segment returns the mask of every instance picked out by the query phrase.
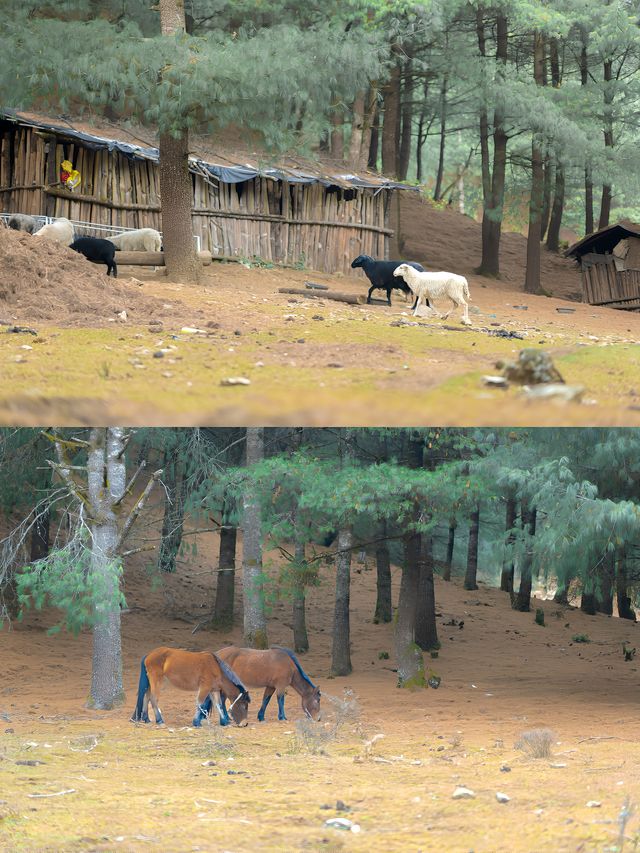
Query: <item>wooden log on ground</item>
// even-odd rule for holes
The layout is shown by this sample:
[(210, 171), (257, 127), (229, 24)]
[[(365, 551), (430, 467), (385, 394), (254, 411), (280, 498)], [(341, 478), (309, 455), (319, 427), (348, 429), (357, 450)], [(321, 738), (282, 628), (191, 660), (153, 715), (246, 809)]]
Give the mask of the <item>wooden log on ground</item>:
[(298, 295), (313, 299), (320, 298), (325, 299), (329, 299), (350, 304), (364, 304), (366, 297), (362, 295), (333, 291), (323, 291), (317, 294), (305, 289), (295, 288), (279, 288), (277, 292), (287, 294)]
[[(115, 260), (118, 265), (155, 266), (165, 266), (164, 252), (126, 251), (116, 251), (115, 256)], [(206, 251), (202, 251), (197, 253), (200, 260), (203, 265), (210, 265), (212, 261), (211, 253)]]

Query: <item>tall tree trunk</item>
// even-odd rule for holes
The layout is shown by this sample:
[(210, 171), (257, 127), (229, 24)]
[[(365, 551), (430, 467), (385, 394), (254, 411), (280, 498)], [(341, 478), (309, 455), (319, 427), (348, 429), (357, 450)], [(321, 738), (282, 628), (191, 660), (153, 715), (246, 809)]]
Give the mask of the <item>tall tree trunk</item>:
[(292, 615), (293, 619), (293, 637), (294, 651), (298, 653), (306, 653), (309, 648), (309, 643), (306, 622), (306, 590), (303, 578), (303, 573), (306, 563), (305, 546), (304, 542), (298, 541), (295, 545), (296, 583), (294, 582)]
[(548, 156), (544, 159), (543, 166), (543, 187), (540, 232), (540, 238), (542, 242), (545, 238), (550, 219), (551, 207), (551, 193), (552, 177), (554, 171), (551, 158)]
[(217, 628), (228, 629), (233, 625), (235, 586), (235, 572), (237, 537), (237, 528), (228, 526), (223, 505), (222, 519), (223, 525), (220, 532), (218, 569), (213, 621)]
[(390, 79), (383, 89), (383, 106), (382, 149), (382, 173), (388, 177), (395, 177), (397, 173), (397, 160), (399, 140), (400, 96), (400, 68), (397, 61), (391, 69)]
[[(544, 187), (543, 160), (540, 138), (534, 133), (532, 143), (532, 169), (531, 194), (529, 212), (529, 223), (527, 241), (527, 263), (524, 289), (526, 293), (537, 294), (542, 293), (540, 278), (540, 261), (541, 219)], [(544, 42), (542, 34), (536, 30), (534, 36), (534, 78), (537, 85), (542, 86), (543, 82), (543, 70)]]
[[(587, 164), (584, 171), (585, 189), (585, 235), (593, 233), (594, 229), (593, 196), (593, 186), (591, 174), (591, 165)], [(587, 45), (588, 43), (588, 30), (582, 26), (581, 31), (582, 48), (581, 46), (580, 64), (581, 84), (583, 87), (588, 85), (589, 80), (588, 57)]]
[[(243, 588), (244, 610), (244, 641), (248, 646), (259, 649), (268, 649), (267, 629), (263, 582), (262, 551), (261, 510), (258, 496), (249, 485), (243, 495)], [(264, 460), (264, 428), (248, 427), (246, 431), (246, 462), (247, 468)]]
[(360, 171), (367, 169), (370, 155), (373, 129), (373, 124), (376, 119), (377, 107), (377, 83), (372, 83), (369, 88), (365, 102), (365, 110), (363, 120), (362, 138), (357, 169)]
[(636, 615), (632, 605), (632, 600), (628, 593), (627, 560), (627, 554), (625, 546), (618, 549), (617, 559), (616, 582), (616, 597), (618, 613), (619, 618), (627, 619), (632, 621), (636, 621)]
[(587, 615), (596, 615), (596, 596), (593, 583), (593, 579), (590, 577), (585, 580), (581, 598), (580, 610)]
[(441, 90), (440, 119), (440, 141), (438, 163), (436, 178), (433, 196), (436, 201), (440, 200), (443, 180), (446, 137), (447, 115), (447, 89), (448, 81), (446, 73), (443, 78)]
[(330, 138), (331, 158), (340, 162), (344, 161), (345, 157), (344, 122), (344, 117), (341, 109), (338, 104), (331, 112), (331, 124), (332, 128)]
[(451, 519), (449, 524), (447, 548), (444, 571), (443, 574), (443, 580), (447, 582), (451, 580), (453, 557), (455, 542), (455, 536), (457, 523), (455, 519)]
[(30, 561), (34, 562), (48, 556), (49, 550), (50, 517), (50, 508), (47, 507), (40, 512), (32, 528), (30, 543)]
[(379, 540), (376, 546), (377, 592), (374, 623), (387, 623), (392, 621), (392, 605), (390, 559), (389, 550), (385, 538), (387, 534), (387, 526), (386, 521), (382, 521), (379, 526), (378, 534)]
[(403, 77), (402, 90), (401, 131), (398, 158), (398, 167), (397, 174), (399, 180), (403, 181), (407, 178), (410, 160), (412, 133), (413, 105), (413, 88), (412, 65), (410, 53), (408, 53)]
[(187, 485), (183, 470), (183, 464), (177, 459), (174, 449), (165, 453), (164, 466), (165, 504), (161, 540), (158, 559), (158, 569), (163, 572), (172, 573), (176, 571), (176, 559), (180, 549), (183, 533), (184, 513)]
[(564, 167), (560, 162), (556, 162), (555, 181), (555, 185), (553, 202), (547, 236), (546, 246), (549, 251), (558, 252), (560, 243), (560, 232), (564, 207), (565, 191)]
[[(506, 541), (508, 546), (512, 545), (515, 540), (515, 526), (517, 514), (517, 505), (514, 497), (508, 496), (506, 502), (506, 516), (505, 523)], [(500, 589), (511, 594), (513, 590), (515, 568), (513, 558), (507, 555), (504, 559), (501, 574), (501, 582)]]
[[(192, 221), (193, 189), (188, 160), (189, 150), (188, 130), (184, 130), (175, 135), (165, 130), (159, 134), (159, 181), (162, 211), (163, 245), (167, 275), (170, 280), (192, 283), (198, 282), (200, 264), (196, 255)], [(179, 0), (158, 0), (162, 35), (173, 36), (178, 32), (186, 30), (184, 4)]]
[[(479, 274), (496, 277), (500, 276), (499, 254), (504, 202), (508, 136), (504, 129), (504, 108), (500, 105), (494, 109), (493, 126), (493, 139), (494, 143), (493, 168), (489, 193), (487, 167), (483, 165), (483, 209), (482, 232), (482, 256), (480, 266), (477, 271)], [(498, 13), (496, 20), (496, 58), (498, 65), (495, 82), (496, 88), (501, 88), (505, 83), (508, 42), (508, 30), (507, 17)], [(484, 25), (481, 17), (477, 26), (480, 50), (484, 52)], [(483, 157), (488, 165), (488, 141), (486, 141)], [(481, 114), (481, 148), (483, 132), (488, 134), (488, 127), (483, 128)]]
[(476, 505), (470, 516), (470, 524), (468, 545), (467, 564), (466, 572), (463, 587), (467, 590), (473, 590), (478, 589), (477, 578), (479, 531), (480, 506)]
[(380, 118), (381, 114), (379, 105), (376, 98), (376, 103), (373, 115), (371, 130), (368, 158), (367, 164), (369, 169), (377, 171), (378, 167), (378, 158), (380, 131)]
[(517, 611), (526, 612), (530, 612), (530, 607), (532, 584), (533, 542), (532, 540), (536, 530), (536, 517), (537, 511), (535, 507), (530, 510), (527, 503), (523, 500), (521, 506), (521, 513), (522, 525), (526, 530), (527, 524), (529, 529), (529, 539), (526, 544), (526, 548), (522, 561), (521, 569), (520, 586), (517, 594), (512, 594), (512, 608)]
[[(404, 551), (404, 563), (402, 573), (395, 629), (395, 646), (397, 665), (398, 681), (399, 687), (426, 686), (422, 653), (415, 640), (417, 605), (419, 590), (421, 555), (421, 536), (414, 528), (420, 517), (420, 508), (417, 504), (409, 516), (406, 532), (403, 537)], [(423, 441), (419, 434), (413, 432), (408, 438), (408, 467), (413, 468), (421, 468), (423, 463)]]
[[(350, 575), (353, 540), (352, 525), (348, 522), (344, 522), (338, 532), (338, 551), (336, 557), (336, 589), (335, 598), (331, 674), (338, 676), (348, 675), (352, 670), (350, 654)], [(341, 429), (340, 434), (340, 453), (341, 465), (344, 467), (350, 463), (352, 458), (352, 451), (351, 447), (352, 433), (350, 429)]]
[(435, 601), (433, 556), (432, 536), (423, 533), (421, 537), (422, 543), (422, 549), (418, 587), (418, 593), (415, 636), (417, 645), (424, 651), (438, 649), (440, 645), (437, 633)]
[(355, 172), (359, 169), (361, 161), (361, 151), (363, 144), (363, 137), (365, 117), (365, 93), (361, 91), (357, 93), (352, 106), (352, 113), (351, 132), (347, 164), (351, 170)]
[(91, 537), (90, 573), (93, 585), (102, 591), (103, 600), (93, 628), (93, 647), (91, 684), (88, 707), (108, 711), (124, 702), (122, 674), (121, 617), (118, 596), (121, 566), (117, 551), (120, 539), (117, 502), (124, 496), (126, 487), (126, 469), (124, 455), (124, 430), (119, 427), (91, 429), (87, 465), (87, 474)]
[(338, 552), (336, 558), (336, 585), (333, 634), (331, 674), (335, 676), (341, 676), (348, 675), (352, 670), (350, 654), (350, 583), (351, 551), (353, 544), (353, 536), (351, 526), (347, 525), (338, 530)]
[(611, 616), (613, 613), (613, 598), (615, 571), (615, 550), (610, 550), (603, 555), (601, 571), (599, 573), (598, 582), (596, 590), (596, 611)]
[[(604, 93), (604, 139), (606, 148), (610, 153), (614, 143), (613, 132), (613, 104), (614, 94), (611, 84), (613, 77), (611, 60), (604, 61), (604, 74), (603, 74), (605, 86)], [(601, 204), (598, 228), (601, 229), (607, 227), (609, 223), (612, 199), (612, 188), (610, 183), (604, 183), (602, 189)]]

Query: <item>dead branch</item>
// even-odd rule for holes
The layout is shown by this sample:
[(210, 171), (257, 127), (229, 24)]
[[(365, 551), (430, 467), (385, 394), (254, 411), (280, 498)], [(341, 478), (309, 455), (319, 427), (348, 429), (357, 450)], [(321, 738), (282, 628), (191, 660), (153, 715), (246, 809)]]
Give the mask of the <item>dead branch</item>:
[[(143, 460), (140, 464), (138, 468), (134, 473), (129, 482), (122, 496), (115, 501), (114, 506), (119, 506), (122, 502), (132, 490), (135, 483), (138, 477), (142, 471), (146, 468), (147, 464), (146, 460)], [(118, 458), (120, 458), (122, 454), (118, 454)]]
[(139, 498), (129, 515), (125, 523), (120, 537), (114, 553), (119, 553), (122, 546), (140, 513), (144, 507), (153, 487), (163, 473), (163, 469), (159, 469), (153, 473), (151, 478), (148, 482), (142, 494)]

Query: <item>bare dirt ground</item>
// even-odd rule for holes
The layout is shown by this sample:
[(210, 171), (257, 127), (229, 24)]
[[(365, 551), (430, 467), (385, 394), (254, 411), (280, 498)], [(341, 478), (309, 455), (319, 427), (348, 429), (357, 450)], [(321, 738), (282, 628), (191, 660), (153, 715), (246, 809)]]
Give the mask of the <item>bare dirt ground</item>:
[[(638, 658), (624, 663), (621, 646), (638, 647), (638, 625), (614, 618), (594, 617), (541, 600), (547, 627), (535, 625), (533, 613), (513, 613), (505, 595), (482, 584), (476, 592), (463, 591), (460, 581), (436, 583), (441, 648), (437, 660), (426, 656), (426, 670), (441, 677), (441, 688), (410, 692), (397, 689), (393, 665), (392, 625), (374, 625), (375, 568), (354, 564), (352, 591), (352, 676), (329, 679), (334, 574), (328, 568), (307, 599), (311, 650), (301, 661), (323, 692), (324, 717), (317, 725), (304, 724), (297, 694), (287, 695), (288, 722), (278, 722), (271, 706), (262, 725), (255, 721), (260, 695), (254, 691), (248, 729), (191, 728), (192, 695), (166, 686), (161, 702), (167, 725), (135, 725), (127, 721), (135, 701), (140, 658), (158, 644), (213, 650), (242, 637), (239, 624), (231, 632), (192, 631), (211, 605), (214, 572), (209, 568), (218, 543), (215, 534), (200, 534), (198, 555), (154, 588), (139, 555), (130, 559), (126, 575), (128, 610), (123, 617), (126, 706), (107, 713), (85, 710), (91, 667), (91, 636), (46, 636), (55, 614), (37, 612), (0, 634), (4, 675), (0, 689), (0, 849), (10, 851), (170, 851), (337, 850), (370, 851), (582, 851), (620, 851), (618, 817), (626, 801), (638, 806), (640, 745)], [(266, 561), (273, 578), (269, 634), (271, 643), (291, 644), (290, 604), (278, 594), (276, 554)], [(541, 727), (555, 732), (550, 757), (534, 759), (514, 746), (523, 732)], [(361, 826), (358, 834), (325, 827), (326, 819), (343, 816)], [(637, 812), (625, 828), (629, 851), (640, 838)], [(474, 790), (475, 799), (453, 800), (458, 785)], [(345, 695), (360, 711), (344, 711)], [(592, 642), (576, 643), (573, 636), (585, 634)], [(502, 805), (495, 797), (499, 791), (511, 799)], [(393, 569), (394, 592), (399, 586), (399, 570)], [(336, 811), (340, 799), (350, 810)]]
[[(473, 327), (465, 331), (455, 315), (446, 323), (429, 317), (412, 326), (408, 303), (395, 294), (392, 305), (351, 305), (278, 293), (279, 287), (299, 287), (308, 279), (348, 293), (366, 293), (366, 279), (219, 262), (204, 268), (201, 286), (180, 286), (141, 268), (122, 268), (117, 282), (64, 247), (41, 246), (35, 251), (33, 237), (1, 230), (0, 321), (4, 326), (26, 326), (37, 333), (0, 331), (0, 421), (6, 424), (57, 423), (203, 424), (410, 425), (419, 423), (509, 425), (640, 425), (640, 314), (597, 308), (554, 297), (525, 297), (508, 271), (523, 262), (524, 238), (508, 234), (505, 253), (520, 252), (505, 266), (510, 279), (498, 282), (470, 275)], [(525, 345), (550, 351), (567, 383), (585, 386), (584, 402), (567, 405), (526, 401), (520, 389), (486, 389), (480, 377), (496, 373), (495, 361), (513, 359)], [(452, 218), (458, 221), (464, 245), (466, 228), (478, 235), (479, 225), (450, 211), (430, 212), (444, 233), (433, 264), (469, 272), (466, 250), (457, 266), (444, 250), (451, 252)], [(578, 287), (577, 273), (565, 260), (547, 257), (546, 287), (567, 296)], [(250, 385), (225, 386), (227, 378), (248, 378)], [(496, 333), (517, 333), (522, 339), (496, 337)]]

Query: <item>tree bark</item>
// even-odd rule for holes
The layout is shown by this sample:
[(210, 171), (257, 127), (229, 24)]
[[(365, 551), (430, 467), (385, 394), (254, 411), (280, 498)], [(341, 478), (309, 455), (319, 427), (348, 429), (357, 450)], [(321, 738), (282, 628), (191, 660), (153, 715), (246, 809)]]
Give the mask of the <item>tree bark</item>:
[[(261, 510), (258, 497), (248, 485), (243, 496), (243, 588), (244, 610), (244, 641), (250, 647), (261, 649), (268, 648), (267, 627), (263, 584)], [(264, 428), (248, 427), (246, 431), (246, 463), (248, 468), (264, 459)]]
[(530, 510), (525, 500), (523, 500), (521, 506), (521, 516), (523, 528), (529, 527), (529, 539), (526, 544), (526, 548), (522, 561), (520, 582), (520, 586), (517, 594), (512, 594), (512, 608), (517, 611), (526, 612), (530, 612), (530, 606), (532, 582), (533, 543), (532, 538), (535, 534), (536, 526), (536, 516), (537, 512), (535, 507)]
[[(584, 172), (585, 188), (585, 235), (593, 233), (594, 229), (593, 198), (593, 187), (590, 164), (586, 164)], [(588, 38), (588, 32), (585, 28), (581, 28), (581, 37), (582, 43), (580, 59), (580, 64), (581, 86), (587, 86), (589, 81), (588, 60), (587, 44)]]
[[(235, 572), (237, 537), (237, 528), (224, 525), (220, 531), (218, 570), (217, 577), (216, 594), (214, 608), (214, 624), (219, 628), (228, 629), (233, 625), (235, 586)], [(225, 525), (225, 515), (223, 506), (222, 520)]]
[(343, 162), (345, 157), (344, 122), (344, 117), (339, 106), (336, 106), (331, 113), (331, 124), (332, 128), (330, 138), (330, 146), (332, 159)]
[(93, 584), (103, 592), (103, 601), (100, 605), (100, 612), (94, 613), (92, 670), (91, 685), (88, 706), (100, 710), (109, 710), (123, 703), (124, 695), (122, 676), (121, 619), (118, 591), (120, 579), (120, 562), (117, 552), (120, 537), (117, 502), (123, 497), (126, 487), (126, 470), (124, 456), (124, 431), (121, 427), (92, 428), (87, 463), (91, 537), (90, 572)]
[(365, 115), (365, 92), (358, 92), (352, 105), (352, 111), (351, 132), (347, 162), (350, 169), (355, 172), (359, 169), (361, 158), (361, 151), (363, 143), (363, 138)]
[(382, 145), (382, 173), (388, 177), (395, 177), (397, 173), (397, 164), (399, 136), (400, 101), (400, 68), (396, 60), (391, 70), (390, 79), (383, 89), (383, 108)]
[[(196, 255), (192, 224), (193, 186), (188, 162), (189, 148), (188, 131), (183, 130), (175, 135), (165, 130), (159, 134), (159, 183), (162, 209), (163, 246), (167, 276), (170, 280), (188, 283), (197, 283), (201, 266)], [(180, 31), (186, 31), (184, 5), (180, 0), (159, 0), (161, 31), (164, 36), (171, 36)]]
[[(480, 265), (477, 271), (479, 274), (496, 277), (500, 276), (499, 254), (504, 202), (508, 136), (504, 128), (504, 112), (502, 106), (496, 106), (493, 118), (493, 138), (494, 144), (493, 167), (489, 190), (488, 173), (488, 128), (481, 113), (481, 150), (484, 143), (485, 148), (482, 153), (485, 163), (483, 167), (483, 209), (482, 232), (482, 256)], [(498, 65), (495, 83), (498, 88), (504, 85), (508, 43), (508, 30), (507, 17), (498, 13), (496, 20), (496, 58)], [(484, 23), (480, 13), (477, 29), (480, 51), (484, 52)], [(483, 144), (483, 133), (487, 136)]]
[[(604, 72), (603, 76), (605, 85), (604, 94), (604, 134), (605, 148), (610, 151), (613, 147), (614, 142), (613, 133), (613, 113), (612, 115), (614, 94), (610, 84), (613, 78), (611, 59), (604, 62)], [(601, 204), (598, 228), (601, 229), (607, 227), (609, 223), (612, 199), (612, 188), (610, 183), (604, 183), (602, 189)]]
[(295, 558), (296, 568), (293, 592), (293, 605), (292, 609), (293, 625), (293, 637), (294, 651), (298, 653), (306, 653), (309, 648), (309, 643), (306, 622), (306, 590), (303, 578), (303, 574), (306, 563), (305, 546), (304, 542), (298, 541), (295, 545)]
[(441, 90), (440, 120), (440, 139), (438, 163), (436, 178), (433, 196), (436, 201), (440, 200), (441, 195), (444, 170), (444, 163), (446, 139), (447, 111), (447, 89), (448, 81), (446, 73), (443, 78)]
[(388, 548), (385, 538), (387, 534), (387, 523), (383, 521), (379, 525), (378, 535), (380, 540), (376, 546), (377, 590), (376, 604), (374, 618), (374, 624), (392, 622), (392, 607), (390, 557)]
[(369, 169), (376, 171), (378, 170), (378, 159), (380, 128), (380, 118), (381, 114), (377, 99), (372, 121), (370, 139), (368, 158), (367, 164)]
[(551, 158), (547, 156), (544, 160), (543, 165), (543, 185), (540, 232), (540, 239), (542, 242), (545, 238), (550, 219), (551, 207), (551, 194), (552, 176), (553, 170)]
[(565, 187), (564, 168), (560, 162), (556, 162), (555, 181), (555, 185), (553, 202), (548, 230), (546, 246), (548, 251), (558, 252), (560, 243), (560, 232), (563, 213), (565, 193)]
[[(526, 273), (524, 289), (526, 293), (537, 294), (542, 293), (540, 278), (540, 260), (541, 220), (544, 188), (543, 159), (540, 139), (534, 133), (532, 143), (532, 169), (531, 192), (529, 211), (529, 223), (527, 241), (527, 258)], [(542, 34), (536, 31), (534, 35), (534, 77), (536, 84), (541, 86), (543, 82), (543, 69), (544, 43)]]
[(470, 516), (470, 524), (468, 545), (467, 564), (466, 572), (463, 587), (467, 590), (473, 590), (478, 589), (477, 578), (479, 531), (480, 506), (476, 505)]
[(176, 559), (180, 549), (183, 534), (184, 516), (184, 510), (187, 483), (184, 475), (182, 463), (176, 458), (176, 453), (172, 450), (165, 453), (164, 466), (165, 503), (161, 542), (159, 551), (158, 566), (160, 571), (171, 573), (176, 572)]
[(616, 584), (616, 597), (618, 613), (619, 618), (627, 619), (632, 621), (636, 621), (636, 614), (632, 607), (632, 600), (628, 593), (627, 562), (627, 557), (626, 548), (622, 547), (618, 550), (617, 559)]
[(408, 173), (411, 151), (413, 108), (413, 84), (411, 56), (407, 48), (407, 58), (403, 76), (402, 89), (401, 130), (398, 157), (398, 179), (402, 181), (406, 180)]
[(48, 507), (40, 512), (32, 528), (30, 546), (30, 561), (34, 562), (48, 556), (49, 550), (50, 516), (50, 510)]
[(613, 600), (615, 569), (615, 551), (606, 551), (603, 557), (601, 570), (599, 574), (595, 598), (596, 611), (611, 616), (613, 613)]
[(331, 674), (335, 676), (342, 676), (350, 674), (352, 670), (350, 654), (350, 583), (351, 551), (353, 544), (352, 530), (350, 525), (346, 525), (339, 530), (338, 537), (338, 552), (336, 558), (336, 585), (333, 634)]
[(445, 563), (445, 568), (443, 574), (443, 580), (447, 582), (451, 580), (453, 557), (455, 542), (455, 536), (457, 523), (453, 518), (449, 524), (447, 548)]
[[(422, 687), (426, 685), (422, 653), (415, 640), (417, 605), (419, 590), (421, 559), (421, 537), (414, 526), (420, 520), (420, 507), (416, 504), (409, 516), (403, 540), (404, 550), (404, 563), (402, 573), (395, 629), (395, 648), (397, 664), (398, 682), (399, 687)], [(407, 449), (408, 453), (408, 467), (413, 468), (421, 468), (423, 463), (424, 446), (420, 434), (414, 433), (408, 437)]]
[[(512, 545), (515, 540), (515, 526), (517, 514), (517, 506), (515, 498), (510, 496), (506, 501), (506, 511), (505, 528), (507, 545)], [(506, 555), (502, 568), (500, 589), (511, 594), (513, 590), (515, 566), (512, 558)]]
[(434, 650), (440, 647), (437, 633), (434, 584), (433, 550), (432, 537), (428, 534), (422, 534), (421, 539), (422, 551), (421, 555), (416, 620), (416, 643), (424, 651)]

